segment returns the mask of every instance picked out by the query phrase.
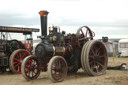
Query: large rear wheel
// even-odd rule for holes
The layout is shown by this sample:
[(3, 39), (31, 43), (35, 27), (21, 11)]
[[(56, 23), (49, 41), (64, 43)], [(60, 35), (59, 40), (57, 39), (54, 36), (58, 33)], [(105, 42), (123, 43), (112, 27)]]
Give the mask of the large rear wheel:
[(10, 68), (13, 73), (21, 73), (21, 65), (25, 57), (29, 56), (31, 54), (29, 52), (23, 49), (19, 49), (17, 50), (16, 50), (11, 54), (9, 62)]
[(81, 63), (83, 68), (89, 75), (96, 76), (104, 74), (106, 70), (107, 66), (108, 59), (107, 55), (107, 51), (103, 43), (97, 40), (91, 40), (86, 43), (85, 44), (83, 47), (81, 54)]

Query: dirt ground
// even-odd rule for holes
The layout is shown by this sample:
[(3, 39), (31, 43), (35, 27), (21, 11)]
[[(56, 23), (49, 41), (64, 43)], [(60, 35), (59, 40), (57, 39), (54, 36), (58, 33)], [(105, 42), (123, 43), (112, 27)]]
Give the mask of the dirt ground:
[[(30, 81), (26, 81), (21, 74), (14, 74), (8, 73), (8, 72), (1, 75), (0, 76), (0, 85), (128, 85), (128, 71), (116, 70), (108, 70), (107, 69), (106, 74), (99, 76), (92, 77), (87, 75), (88, 74), (82, 71), (84, 70), (80, 69), (76, 74), (71, 74), (66, 77), (66, 79), (62, 82), (57, 83), (53, 83), (48, 77), (47, 72), (42, 72), (40, 76), (39, 75), (38, 79)], [(116, 58), (111, 57), (110, 59), (109, 57), (108, 65), (110, 66), (114, 66), (119, 65), (123, 63), (127, 63), (127, 69), (128, 67), (128, 58), (118, 58), (114, 57)]]

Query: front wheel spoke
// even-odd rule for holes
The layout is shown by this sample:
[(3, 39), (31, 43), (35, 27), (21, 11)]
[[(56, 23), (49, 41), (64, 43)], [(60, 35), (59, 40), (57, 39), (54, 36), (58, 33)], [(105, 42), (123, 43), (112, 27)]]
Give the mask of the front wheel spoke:
[(54, 70), (52, 70), (52, 72), (53, 76), (57, 74), (58, 73)]
[(39, 66), (34, 66), (33, 68), (34, 70), (39, 68), (37, 67)]
[(35, 70), (33, 70), (33, 73), (36, 74)]
[(63, 78), (63, 73), (59, 72), (59, 80), (62, 76)]
[(60, 60), (59, 62), (59, 66), (57, 67), (62, 67)]
[(34, 72), (32, 70), (32, 78), (34, 76)]
[(59, 61), (56, 62), (56, 67), (59, 67)]
[(58, 75), (56, 73), (54, 76), (55, 79), (58, 79)]
[(55, 66), (55, 69), (58, 70), (59, 66)]

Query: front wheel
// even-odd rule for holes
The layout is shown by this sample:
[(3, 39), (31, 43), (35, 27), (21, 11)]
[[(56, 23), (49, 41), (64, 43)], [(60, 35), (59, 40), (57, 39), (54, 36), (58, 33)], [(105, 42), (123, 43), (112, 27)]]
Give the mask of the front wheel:
[(48, 75), (50, 79), (54, 82), (60, 82), (64, 80), (67, 75), (67, 64), (64, 58), (60, 56), (56, 56), (54, 57), (50, 60), (50, 61), (48, 65)]
[(32, 55), (31, 55), (27, 57), (26, 57), (23, 62), (22, 65), (21, 71), (23, 76), (26, 80), (31, 80), (35, 79), (40, 75), (39, 64), (39, 63), (36, 57)]

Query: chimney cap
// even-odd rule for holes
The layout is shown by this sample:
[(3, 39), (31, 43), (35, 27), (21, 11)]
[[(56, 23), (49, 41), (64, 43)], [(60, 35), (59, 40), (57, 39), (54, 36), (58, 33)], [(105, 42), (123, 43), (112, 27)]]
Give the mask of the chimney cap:
[(40, 16), (47, 16), (49, 12), (46, 10), (42, 10), (39, 12)]

